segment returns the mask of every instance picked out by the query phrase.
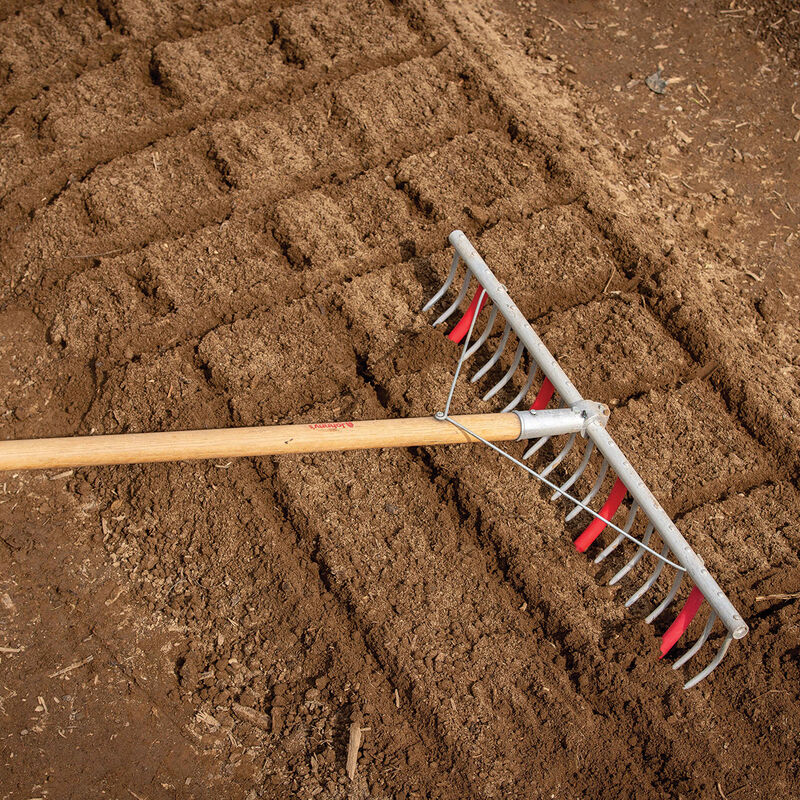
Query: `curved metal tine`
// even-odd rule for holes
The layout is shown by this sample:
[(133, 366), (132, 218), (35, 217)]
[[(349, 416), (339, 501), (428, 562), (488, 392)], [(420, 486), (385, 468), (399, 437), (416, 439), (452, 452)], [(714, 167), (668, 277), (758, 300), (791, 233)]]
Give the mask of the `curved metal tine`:
[[(589, 503), (599, 491), (608, 469), (608, 461), (604, 458), (595, 483), (592, 488), (582, 500), (582, 505), (588, 505)], [(565, 521), (567, 522), (574, 518), (582, 509), (582, 507), (576, 505), (574, 509), (567, 514)]]
[(523, 460), (525, 460), (535, 453), (540, 449), (552, 438), (548, 435), (540, 438), (529, 448), (524, 452), (523, 456)]
[[(609, 580), (609, 585), (614, 585), (622, 579), (641, 559), (647, 551), (640, 545), (633, 557)], [(648, 545), (652, 534), (654, 530), (654, 525), (650, 522), (641, 541), (643, 544)]]
[(511, 331), (510, 323), (506, 322), (506, 324), (497, 350), (494, 355), (490, 358), (482, 368), (480, 368), (470, 380), (471, 383), (475, 383), (495, 365), (503, 353)]
[(428, 302), (424, 306), (422, 310), (423, 312), (427, 312), (432, 306), (436, 304), (441, 297), (445, 294), (454, 280), (459, 262), (459, 255), (457, 251), (454, 254), (450, 270), (444, 284)]
[(516, 349), (513, 360), (511, 364), (502, 378), (483, 396), (482, 400), (486, 401), (490, 399), (496, 394), (509, 382), (519, 366), (524, 350), (524, 344), (520, 341)]
[[(628, 608), (636, 602), (653, 586), (660, 574), (663, 568), (665, 563), (662, 559), (658, 559), (657, 563), (652, 574), (625, 603), (625, 607)], [(663, 558), (669, 556), (669, 547), (665, 544), (662, 549), (661, 554)]]
[(575, 443), (575, 439), (578, 434), (574, 433), (567, 439), (567, 443), (561, 448), (561, 452), (539, 473), (544, 479), (565, 459)]
[[(610, 545), (609, 545), (595, 558), (594, 563), (597, 564), (601, 562), (613, 552), (625, 538), (624, 534), (620, 533)], [(638, 510), (638, 503), (635, 499), (631, 505), (628, 518), (623, 529), (626, 533), (630, 532), (635, 517)]]
[(733, 634), (729, 632), (722, 643), (716, 655), (709, 665), (684, 685), (683, 689), (689, 689), (693, 687), (708, 676), (719, 664), (724, 657), (733, 639)]
[(671, 587), (667, 595), (664, 599), (646, 618), (646, 622), (650, 624), (669, 606), (677, 593), (683, 579), (684, 571), (678, 571), (676, 574)]
[(502, 409), (502, 412), (507, 412), (515, 408), (528, 392), (533, 384), (535, 380), (538, 370), (538, 366), (531, 356), (531, 363), (526, 381), (524, 385), (517, 395)]
[(468, 268), (467, 270), (464, 281), (460, 290), (456, 298), (448, 309), (446, 309), (432, 324), (434, 328), (448, 319), (458, 308), (466, 296), (472, 276), (471, 272)]
[(555, 491), (551, 497), (551, 502), (560, 497), (562, 492), (566, 492), (580, 477), (587, 467), (593, 451), (594, 445), (593, 441), (589, 440), (587, 444), (583, 459), (576, 470), (564, 484), (562, 484), (558, 491)]
[(488, 338), (494, 325), (498, 312), (497, 307), (492, 304), (490, 315), (485, 329), (481, 336), (472, 344), (462, 358), (462, 361), (465, 361), (471, 357), (485, 342)]
[(672, 664), (672, 669), (678, 669), (700, 650), (709, 636), (716, 620), (716, 612), (712, 609), (705, 627), (700, 636), (691, 648)]

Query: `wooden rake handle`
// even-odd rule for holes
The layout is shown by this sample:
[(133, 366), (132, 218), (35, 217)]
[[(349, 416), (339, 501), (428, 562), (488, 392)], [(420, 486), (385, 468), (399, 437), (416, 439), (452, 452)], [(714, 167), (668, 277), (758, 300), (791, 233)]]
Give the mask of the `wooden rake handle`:
[[(452, 424), (429, 417), (306, 424), (150, 433), (103, 435), (8, 441), (0, 442), (0, 470), (53, 468), (209, 459), (392, 447), (404, 447), (473, 442), (477, 440)], [(488, 441), (508, 441), (517, 439), (521, 432), (520, 419), (514, 412), (456, 416), (452, 418)]]

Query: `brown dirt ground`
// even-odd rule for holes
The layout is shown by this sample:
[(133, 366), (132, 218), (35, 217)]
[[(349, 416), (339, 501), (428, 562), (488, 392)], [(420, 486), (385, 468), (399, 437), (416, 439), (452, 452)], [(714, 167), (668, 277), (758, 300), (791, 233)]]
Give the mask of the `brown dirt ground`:
[[(505, 462), (479, 448), (440, 448), (4, 474), (0, 491), (0, 798), (500, 798), (795, 798), (800, 796), (800, 607), (785, 596), (800, 593), (800, 323), (797, 65), (800, 16), (791, 4), (526, 0), (501, 7), (476, 2), (183, 0), (0, 0), (0, 237), (0, 424), (5, 438), (430, 414), (439, 407), (454, 366), (453, 347), (419, 310), (448, 267), (447, 232), (466, 230), (584, 394), (613, 406), (612, 432), (747, 618), (751, 631), (711, 678), (691, 693), (658, 657), (658, 632), (643, 621), (653, 602), (622, 607), (630, 585), (605, 585), (618, 562), (596, 566), (572, 548), (561, 508)], [(348, 728), (356, 720), (366, 729), (354, 782), (345, 775)], [(660, 64), (670, 82), (665, 95), (654, 95), (643, 82)], [(474, 386), (455, 399), (478, 410)]]

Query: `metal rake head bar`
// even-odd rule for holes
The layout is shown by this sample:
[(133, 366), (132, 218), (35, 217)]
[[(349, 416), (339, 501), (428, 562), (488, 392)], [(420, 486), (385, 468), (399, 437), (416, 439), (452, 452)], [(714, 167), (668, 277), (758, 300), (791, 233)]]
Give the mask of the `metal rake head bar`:
[[(574, 472), (559, 487), (546, 477), (564, 461), (576, 443), (577, 433), (572, 433), (564, 446), (543, 470), (536, 471), (489, 442), (481, 440), (553, 489), (552, 500), (562, 496), (572, 507), (567, 520), (587, 511), (592, 520), (574, 543), (581, 552), (587, 550), (608, 526), (618, 535), (595, 559), (596, 564), (604, 560), (626, 539), (638, 544), (635, 553), (609, 581), (612, 585), (622, 581), (645, 556), (655, 557), (655, 564), (649, 576), (625, 603), (630, 607), (654, 587), (665, 567), (675, 572), (668, 593), (646, 619), (650, 624), (672, 604), (686, 576), (693, 584), (685, 604), (663, 636), (661, 648), (662, 657), (675, 645), (705, 602), (710, 607), (707, 622), (696, 642), (672, 665), (677, 669), (698, 653), (710, 635), (718, 618), (727, 631), (717, 652), (708, 665), (684, 685), (689, 689), (703, 679), (721, 662), (732, 640), (744, 637), (748, 631), (746, 623), (671, 520), (605, 428), (605, 417), (596, 415), (588, 420), (583, 433), (587, 439), (584, 455)], [(495, 351), (470, 380), (479, 381), (497, 364), (513, 338), (517, 343), (510, 366), (482, 399), (488, 400), (498, 394), (511, 380), (528, 355), (528, 371), (521, 388), (503, 410), (514, 411), (532, 388), (541, 369), (543, 378), (530, 410), (544, 410), (553, 400), (562, 407), (579, 410), (588, 404), (462, 231), (455, 231), (448, 237), (455, 250), (451, 268), (443, 286), (423, 308), (428, 310), (441, 300), (455, 282), (462, 260), (467, 270), (455, 299), (433, 324), (443, 324), (460, 308), (474, 281), (477, 288), (469, 307), (448, 337), (456, 343), (464, 342), (456, 373), (456, 380), (464, 364), (488, 342), (498, 317), (505, 323)], [(587, 494), (579, 500), (568, 492), (587, 470), (594, 450), (602, 459), (595, 480)], [(617, 478), (599, 513), (590, 507), (610, 471)], [(632, 499), (624, 526), (616, 526), (611, 520), (627, 495)], [(630, 534), (636, 516), (641, 515), (647, 528), (640, 541)], [(482, 333), (470, 344), (480, 313), (488, 306), (488, 319)], [(539, 452), (550, 437), (541, 437), (523, 454), (524, 460)], [(662, 542), (660, 553), (650, 546), (655, 533)], [(453, 388), (443, 417), (452, 421), (448, 414)]]

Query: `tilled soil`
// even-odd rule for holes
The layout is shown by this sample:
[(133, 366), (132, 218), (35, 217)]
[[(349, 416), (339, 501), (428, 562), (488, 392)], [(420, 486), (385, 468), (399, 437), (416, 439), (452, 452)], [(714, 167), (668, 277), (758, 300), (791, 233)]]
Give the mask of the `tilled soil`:
[[(481, 447), (429, 448), (9, 474), (2, 481), (1, 797), (601, 797), (794, 797), (798, 788), (800, 612), (791, 595), (800, 591), (796, 321), (789, 314), (755, 318), (737, 284), (697, 230), (662, 210), (653, 192), (628, 185), (590, 115), (575, 106), (567, 90), (536, 70), (469, 4), (350, 0), (344, 3), (162, 0), (82, 1), (0, 4), (3, 82), (1, 319), (3, 435), (8, 438), (429, 415), (441, 407), (455, 365), (456, 349), (420, 309), (449, 268), (448, 232), (464, 229), (585, 396), (610, 404), (612, 433), (752, 627), (710, 679), (684, 693), (698, 660), (675, 672), (657, 658), (662, 623), (643, 622), (669, 586), (664, 580), (628, 611), (623, 602), (653, 567), (645, 563), (617, 588), (606, 583), (624, 561), (619, 553), (597, 566), (569, 545), (581, 526), (523, 474)], [(510, 364), (510, 352), (480, 385), (459, 387), (456, 407), (481, 410), (480, 395)], [(345, 775), (348, 729), (356, 721), (365, 731), (354, 782)], [(524, 385), (518, 375), (500, 396), (506, 402)], [(538, 456), (544, 465), (562, 446), (553, 441)], [(581, 456), (571, 453), (557, 473), (566, 476)]]

